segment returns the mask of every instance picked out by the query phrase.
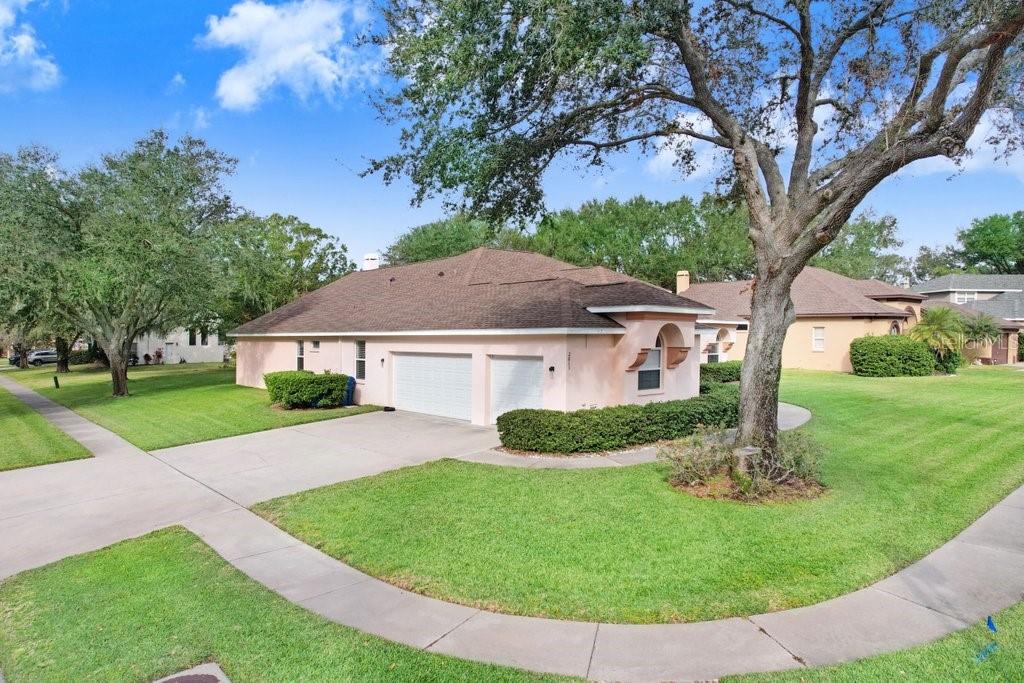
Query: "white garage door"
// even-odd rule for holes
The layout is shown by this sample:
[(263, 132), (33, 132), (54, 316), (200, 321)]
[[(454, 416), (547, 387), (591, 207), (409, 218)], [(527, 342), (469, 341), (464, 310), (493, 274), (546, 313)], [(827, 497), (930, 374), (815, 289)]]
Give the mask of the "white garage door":
[(395, 407), (404, 410), (464, 420), (471, 420), (471, 402), (472, 368), (471, 355), (417, 354), (397, 354), (395, 362)]
[(542, 408), (543, 359), (538, 357), (492, 357), (491, 362), (491, 404), (490, 419), (493, 424), (502, 413), (519, 408)]

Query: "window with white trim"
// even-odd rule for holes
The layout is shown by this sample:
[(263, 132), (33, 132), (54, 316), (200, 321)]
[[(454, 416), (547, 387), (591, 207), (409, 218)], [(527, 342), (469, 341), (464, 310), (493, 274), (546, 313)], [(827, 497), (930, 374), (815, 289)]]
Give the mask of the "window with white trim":
[(299, 339), (296, 343), (296, 370), (304, 370), (304, 341)]
[(821, 352), (825, 351), (825, 327), (812, 327), (812, 351), (817, 352)]
[(193, 347), (197, 345), (196, 344), (197, 333), (196, 329), (188, 329), (188, 345)]
[(662, 359), (662, 341), (660, 335), (656, 340), (654, 348), (650, 349), (644, 362), (638, 370), (638, 391), (661, 389)]
[(357, 380), (364, 380), (366, 372), (366, 344), (365, 340), (357, 340), (355, 343), (355, 376)]
[(721, 362), (721, 342), (714, 342), (709, 345), (707, 356), (707, 362), (708, 364)]
[(313, 340), (312, 343), (312, 351), (317, 352), (315, 351), (319, 351), (320, 347), (320, 341), (318, 340)]
[(892, 321), (889, 332), (890, 336), (897, 336), (901, 334), (901, 327), (899, 321)]
[(209, 347), (209, 333), (205, 330), (200, 330), (200, 345), (204, 347)]
[(963, 304), (970, 302), (975, 302), (977, 299), (977, 291), (958, 291), (954, 293), (954, 303)]

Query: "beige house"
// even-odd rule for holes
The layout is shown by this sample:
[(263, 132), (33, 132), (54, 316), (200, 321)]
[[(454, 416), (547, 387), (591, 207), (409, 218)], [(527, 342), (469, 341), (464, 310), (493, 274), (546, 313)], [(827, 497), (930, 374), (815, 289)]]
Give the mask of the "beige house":
[(235, 330), (238, 384), (259, 387), (266, 372), (296, 369), (339, 372), (356, 377), (356, 400), (486, 425), (508, 410), (519, 408), (575, 409), (686, 398), (698, 394), (700, 354), (690, 352), (705, 343), (697, 329), (699, 315), (714, 317), (712, 308), (603, 267), (581, 268), (537, 254), (481, 248), (452, 258), (352, 273)]
[[(800, 368), (850, 372), (852, 368), (849, 355), (850, 342), (856, 338), (869, 335), (900, 334), (918, 321), (925, 296), (875, 280), (856, 280), (817, 267), (807, 267), (794, 281), (792, 297), (796, 311), (796, 320), (788, 330), (783, 349), (782, 362), (784, 368)], [(745, 353), (753, 281), (714, 282), (690, 284), (689, 272), (681, 271), (677, 277), (677, 293), (715, 309), (715, 314), (698, 317), (698, 331), (702, 334), (701, 361), (705, 363), (742, 359)]]

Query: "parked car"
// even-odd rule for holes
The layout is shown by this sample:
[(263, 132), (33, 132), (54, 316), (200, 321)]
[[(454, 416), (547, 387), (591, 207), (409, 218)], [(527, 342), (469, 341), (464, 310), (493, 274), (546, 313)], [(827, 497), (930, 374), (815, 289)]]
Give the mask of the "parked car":
[(55, 363), (57, 362), (57, 354), (55, 349), (45, 349), (33, 351), (28, 354), (28, 364), (38, 367), (44, 364)]
[(20, 362), (20, 355), (17, 353), (12, 351), (9, 356), (9, 364), (16, 367)]

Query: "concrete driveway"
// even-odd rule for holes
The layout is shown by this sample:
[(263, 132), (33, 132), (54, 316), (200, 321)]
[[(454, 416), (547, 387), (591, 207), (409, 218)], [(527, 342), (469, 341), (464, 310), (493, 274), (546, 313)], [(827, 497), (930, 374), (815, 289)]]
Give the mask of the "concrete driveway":
[(153, 451), (152, 455), (189, 477), (217, 491), (243, 507), (257, 502), (342, 481), (363, 477), (406, 466), (416, 465), (446, 457), (456, 458), (495, 447), (500, 443), (495, 429), (475, 426), (462, 422), (412, 413), (379, 411), (348, 417)]

